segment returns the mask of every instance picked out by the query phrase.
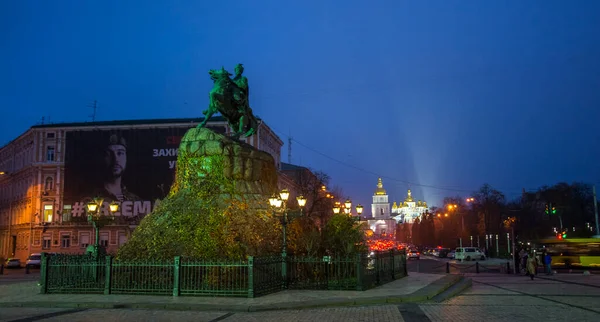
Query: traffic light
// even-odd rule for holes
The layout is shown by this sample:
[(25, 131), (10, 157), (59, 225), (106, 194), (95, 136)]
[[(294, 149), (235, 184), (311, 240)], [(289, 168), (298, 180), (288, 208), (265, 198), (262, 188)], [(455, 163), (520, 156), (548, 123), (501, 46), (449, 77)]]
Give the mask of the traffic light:
[(550, 208), (549, 204), (546, 204), (545, 207), (545, 212), (548, 216), (549, 212), (549, 206)]
[(562, 239), (566, 238), (567, 236), (566, 232), (563, 232), (562, 235)]
[(555, 206), (553, 206), (552, 209), (552, 214), (556, 214), (557, 211)]

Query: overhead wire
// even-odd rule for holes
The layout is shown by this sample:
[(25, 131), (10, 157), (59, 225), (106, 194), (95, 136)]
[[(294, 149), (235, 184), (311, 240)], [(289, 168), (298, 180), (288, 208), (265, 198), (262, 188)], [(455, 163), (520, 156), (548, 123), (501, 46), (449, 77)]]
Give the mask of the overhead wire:
[[(472, 193), (478, 190), (476, 189), (467, 189), (446, 187), (437, 185), (425, 184), (397, 178), (388, 175), (362, 168), (338, 159), (311, 147), (297, 140), (297, 139), (284, 134), (271, 126), (269, 126), (273, 131), (282, 137), (287, 138), (306, 149), (323, 157), (355, 170), (396, 182), (412, 186), (448, 191)], [(521, 194), (523, 189), (498, 189), (506, 192), (504, 194), (514, 195)], [(537, 190), (537, 187), (532, 189), (525, 189), (529, 192)]]

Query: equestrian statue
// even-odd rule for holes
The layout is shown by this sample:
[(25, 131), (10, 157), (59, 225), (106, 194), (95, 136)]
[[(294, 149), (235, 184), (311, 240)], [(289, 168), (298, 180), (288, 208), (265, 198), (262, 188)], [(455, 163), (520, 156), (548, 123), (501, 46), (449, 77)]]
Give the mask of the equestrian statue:
[(207, 110), (202, 111), (205, 116), (204, 120), (198, 125), (198, 129), (204, 127), (210, 118), (216, 113), (220, 113), (228, 122), (233, 132), (233, 137), (237, 138), (242, 137), (248, 137), (256, 133), (258, 126), (258, 122), (253, 113), (249, 103), (249, 92), (248, 81), (246, 77), (242, 75), (244, 69), (242, 64), (237, 64), (235, 68), (235, 78), (231, 78), (232, 75), (222, 67), (220, 70), (210, 70), (209, 74), (214, 83), (213, 87), (209, 94), (209, 98), (210, 102)]

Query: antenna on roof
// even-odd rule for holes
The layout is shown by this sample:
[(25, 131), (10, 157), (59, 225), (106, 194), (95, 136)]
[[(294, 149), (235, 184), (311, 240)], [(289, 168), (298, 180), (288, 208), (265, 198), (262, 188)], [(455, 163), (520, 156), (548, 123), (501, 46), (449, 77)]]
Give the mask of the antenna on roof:
[(41, 121), (41, 125), (44, 125), (45, 118), (46, 117), (42, 116)]
[(292, 137), (290, 136), (288, 136), (288, 163), (291, 164), (292, 164)]
[(88, 117), (90, 117), (92, 118), (92, 122), (96, 121), (95, 120), (97, 107), (97, 100), (94, 100), (92, 105), (88, 105), (88, 107), (91, 107), (93, 111), (92, 110), (92, 114)]

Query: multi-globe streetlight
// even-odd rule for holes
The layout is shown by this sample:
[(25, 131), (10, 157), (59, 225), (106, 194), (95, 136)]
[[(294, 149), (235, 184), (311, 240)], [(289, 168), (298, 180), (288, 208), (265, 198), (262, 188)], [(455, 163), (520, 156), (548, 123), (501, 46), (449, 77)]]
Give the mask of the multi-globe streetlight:
[[(288, 220), (293, 219), (296, 215), (288, 214), (287, 207), (287, 202), (291, 193), (286, 189), (282, 189), (277, 196), (277, 194), (272, 195), (269, 199), (269, 203), (273, 208), (275, 215), (280, 214), (281, 216), (283, 241), (282, 250), (282, 275), (284, 287), (287, 287), (287, 228)], [(301, 195), (296, 197), (296, 199), (301, 212), (298, 215), (303, 215), (303, 209), (306, 205), (307, 199)]]
[(119, 207), (118, 203), (114, 201), (110, 203), (109, 208), (110, 216), (104, 216), (102, 213), (102, 208), (104, 203), (104, 199), (95, 199), (87, 203), (87, 209), (88, 211), (87, 220), (92, 223), (95, 233), (95, 244), (87, 247), (86, 252), (93, 254), (95, 256), (106, 253), (103, 246), (99, 244), (99, 237), (100, 221), (107, 217), (110, 219), (114, 217), (114, 213), (118, 211)]

